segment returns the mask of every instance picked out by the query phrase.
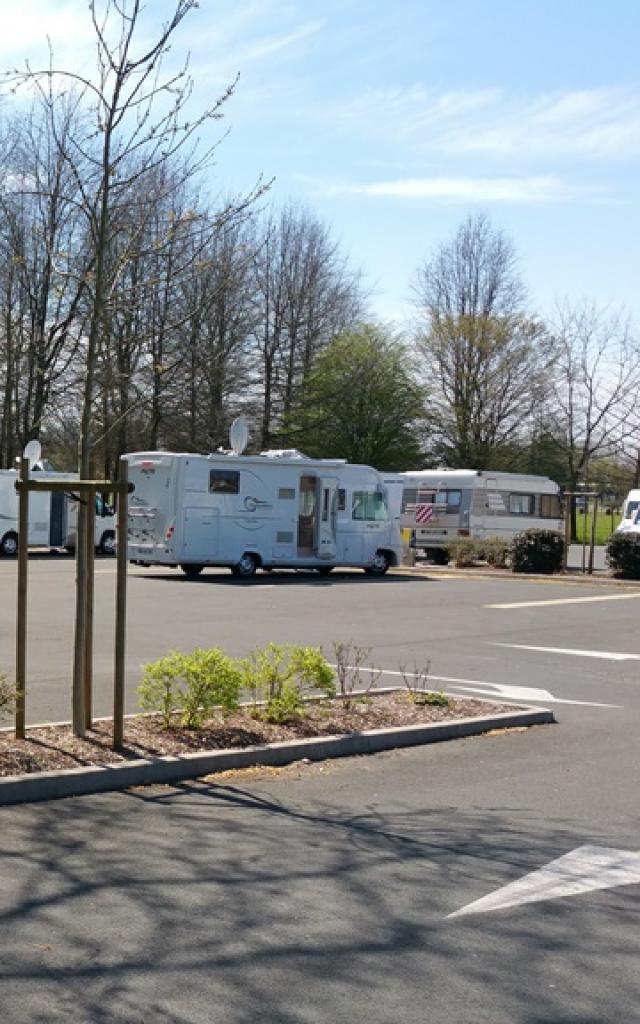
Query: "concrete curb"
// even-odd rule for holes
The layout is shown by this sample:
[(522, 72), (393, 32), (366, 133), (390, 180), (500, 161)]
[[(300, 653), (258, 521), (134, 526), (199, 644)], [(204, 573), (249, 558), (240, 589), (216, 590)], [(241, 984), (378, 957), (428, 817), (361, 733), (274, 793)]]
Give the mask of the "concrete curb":
[(554, 723), (555, 718), (551, 710), (529, 706), (521, 711), (500, 713), (489, 716), (459, 719), (448, 722), (364, 731), (354, 734), (289, 741), (269, 745), (136, 760), (117, 765), (81, 768), (37, 773), (29, 775), (0, 778), (0, 805), (7, 805), (94, 794), (144, 785), (173, 783), (223, 771), (258, 765), (283, 766), (304, 758), (315, 760), (374, 753), (397, 748), (477, 735), (491, 730)]
[(618, 578), (606, 574), (606, 570), (598, 570), (593, 575), (583, 574), (576, 570), (563, 573), (545, 574), (523, 573), (513, 573), (508, 570), (494, 570), (480, 566), (476, 567), (458, 568), (451, 566), (424, 565), (400, 566), (390, 570), (390, 574), (400, 575), (405, 574), (421, 577), (428, 576), (434, 578), (457, 578), (499, 580), (510, 582), (543, 582), (570, 585), (609, 585), (638, 589), (640, 581)]

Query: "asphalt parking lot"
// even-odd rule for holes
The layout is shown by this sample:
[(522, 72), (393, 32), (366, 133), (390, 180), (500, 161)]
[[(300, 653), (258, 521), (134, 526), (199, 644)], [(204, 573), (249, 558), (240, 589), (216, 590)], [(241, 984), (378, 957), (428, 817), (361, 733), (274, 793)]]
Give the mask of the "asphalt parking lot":
[[(265, 575), (246, 585), (215, 571), (189, 582), (179, 574), (134, 568), (130, 579), (128, 668), (130, 706), (134, 706), (139, 663), (175, 647), (217, 643), (238, 655), (269, 639), (326, 645), (346, 637), (369, 647), (388, 684), (401, 664), (430, 661), (433, 685), (455, 693), (490, 695), (553, 707), (558, 724), (343, 761), (213, 779), (209, 781), (0, 810), (0, 993), (3, 1021), (193, 1024), (368, 1022), (406, 1021), (410, 1024), (598, 1024), (638, 1020), (640, 945), (635, 925), (640, 908), (639, 604), (640, 588), (607, 583), (465, 578), (443, 572), (370, 579), (359, 573), (339, 573), (326, 580), (300, 574)], [(73, 596), (73, 563), (35, 559), (31, 569), (30, 720), (66, 716)], [(111, 563), (103, 561), (97, 574), (96, 701), (109, 710), (115, 574)], [(2, 563), (0, 653), (4, 666), (11, 664), (12, 567)]]
[[(237, 657), (268, 641), (321, 644), (330, 658), (333, 641), (349, 640), (371, 649), (372, 662), (389, 673), (398, 672), (401, 666), (428, 665), (438, 685), (470, 693), (482, 689), (518, 697), (513, 688), (520, 686), (546, 699), (599, 702), (607, 703), (603, 672), (623, 682), (635, 671), (634, 658), (640, 654), (635, 627), (640, 589), (604, 583), (465, 578), (441, 572), (399, 573), (373, 580), (360, 572), (338, 572), (323, 580), (312, 573), (262, 573), (251, 582), (238, 581), (222, 570), (206, 571), (198, 580), (188, 580), (177, 570), (131, 567), (129, 579), (127, 655), (127, 708), (134, 711), (142, 664), (176, 648), (188, 650), (196, 646), (220, 646)], [(30, 565), (27, 721), (69, 719), (74, 605), (74, 563), (70, 558), (34, 558)], [(96, 566), (94, 666), (96, 715), (111, 713), (115, 587), (115, 561), (103, 558)], [(0, 561), (0, 666), (11, 675), (15, 645), (15, 563)], [(595, 650), (630, 654), (629, 660), (556, 654), (556, 650)], [(537, 695), (528, 691), (525, 700)]]

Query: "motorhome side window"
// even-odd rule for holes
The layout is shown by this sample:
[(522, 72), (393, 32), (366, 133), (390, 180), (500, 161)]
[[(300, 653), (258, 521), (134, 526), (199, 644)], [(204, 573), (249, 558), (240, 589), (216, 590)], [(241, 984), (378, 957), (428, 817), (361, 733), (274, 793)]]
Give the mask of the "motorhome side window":
[(379, 491), (372, 492), (358, 491), (354, 491), (352, 497), (352, 519), (362, 521), (382, 521), (388, 518), (385, 495)]
[(544, 518), (562, 518), (562, 514), (560, 500), (558, 495), (548, 495), (544, 494), (540, 496), (540, 515)]
[(219, 494), (238, 494), (240, 487), (240, 475), (239, 471), (212, 469), (209, 475), (209, 492)]
[(435, 504), (441, 506), (446, 506), (449, 508), (459, 508), (461, 501), (461, 491), (457, 490), (448, 490), (446, 491), (440, 491), (435, 493)]
[(339, 488), (337, 491), (337, 511), (346, 511), (346, 490), (343, 488)]
[(535, 506), (535, 496), (532, 494), (509, 494), (509, 513), (515, 515), (533, 515)]

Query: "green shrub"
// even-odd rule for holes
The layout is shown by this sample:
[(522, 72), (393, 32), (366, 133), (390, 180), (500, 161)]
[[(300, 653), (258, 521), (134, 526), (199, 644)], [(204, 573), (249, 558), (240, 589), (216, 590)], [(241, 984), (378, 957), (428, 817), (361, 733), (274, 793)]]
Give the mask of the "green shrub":
[(15, 709), (18, 692), (15, 686), (7, 681), (6, 676), (0, 672), (0, 719), (4, 718), (13, 713)]
[(225, 714), (237, 709), (243, 677), (240, 667), (234, 660), (218, 649), (204, 649), (196, 648), (191, 655), (184, 656), (183, 677), (185, 685), (181, 693), (183, 710), (181, 723), (188, 728), (198, 728), (211, 714), (215, 707), (220, 706)]
[(460, 538), (447, 545), (447, 550), (456, 567), (460, 568), (471, 567), (477, 564), (480, 558), (480, 555), (477, 542), (470, 538)]
[(606, 546), (606, 557), (607, 563), (613, 570), (615, 575), (622, 578), (640, 579), (640, 534), (622, 533), (614, 534)]
[(496, 568), (506, 568), (511, 564), (512, 550), (512, 546), (511, 542), (497, 537), (489, 537), (479, 542), (484, 560), (490, 565)]
[[(327, 663), (322, 650), (318, 648), (270, 643), (263, 648), (257, 649), (243, 662), (244, 686), (251, 693), (254, 705), (254, 714), (261, 715), (268, 721), (282, 723), (302, 713), (304, 694), (319, 690), (327, 696), (334, 697), (336, 692), (333, 671)], [(258, 709), (258, 702), (264, 702), (264, 710)]]
[(519, 534), (513, 539), (511, 547), (511, 560), (513, 572), (532, 573), (551, 573), (559, 571), (563, 566), (564, 544), (564, 538), (560, 533), (546, 529), (529, 529)]
[(175, 651), (157, 661), (143, 666), (143, 678), (138, 690), (141, 706), (146, 710), (158, 712), (162, 717), (164, 728), (170, 728), (173, 712), (178, 707), (182, 709), (181, 724), (188, 728), (199, 728), (210, 715), (215, 707), (220, 706), (226, 714), (238, 708), (243, 675), (239, 665), (218, 649), (206, 649), (196, 648), (190, 655)]

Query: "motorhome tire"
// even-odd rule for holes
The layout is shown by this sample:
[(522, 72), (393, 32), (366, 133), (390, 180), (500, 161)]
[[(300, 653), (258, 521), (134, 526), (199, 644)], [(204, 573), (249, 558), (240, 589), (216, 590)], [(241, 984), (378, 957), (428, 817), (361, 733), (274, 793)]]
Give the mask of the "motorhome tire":
[(204, 567), (202, 564), (181, 564), (180, 568), (181, 568), (184, 574), (189, 578), (195, 578), (199, 576), (202, 572)]
[(436, 565), (440, 565), (444, 566), (449, 564), (450, 556), (446, 550), (439, 548), (426, 548), (426, 557), (432, 561)]
[(365, 572), (370, 575), (381, 576), (385, 574), (389, 568), (390, 564), (390, 560), (388, 554), (383, 551), (377, 551), (372, 561), (371, 565), (366, 568)]
[(232, 574), (237, 577), (242, 578), (250, 578), (255, 575), (257, 567), (257, 560), (255, 556), (249, 552), (245, 552), (237, 563), (232, 568)]
[(115, 532), (108, 530), (103, 533), (98, 544), (98, 552), (105, 555), (115, 555), (116, 541)]
[(0, 553), (6, 557), (16, 557), (18, 550), (18, 535), (14, 532), (6, 533), (0, 542)]

